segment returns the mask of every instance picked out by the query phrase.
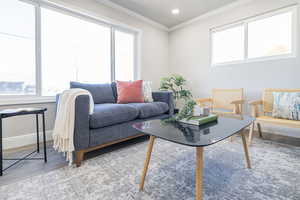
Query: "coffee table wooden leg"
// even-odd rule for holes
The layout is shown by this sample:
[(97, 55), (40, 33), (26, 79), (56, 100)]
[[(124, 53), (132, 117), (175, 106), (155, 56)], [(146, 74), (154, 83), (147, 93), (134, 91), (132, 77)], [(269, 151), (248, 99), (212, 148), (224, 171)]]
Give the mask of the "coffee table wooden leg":
[(245, 135), (243, 131), (242, 130), (241, 135), (243, 144), (246, 160), (247, 164), (247, 168), (249, 168), (250, 170), (251, 166), (250, 159), (249, 157), (248, 146), (247, 144)]
[(249, 134), (248, 144), (250, 147), (253, 137), (254, 127), (255, 123), (254, 122), (250, 125)]
[(202, 200), (203, 198), (203, 147), (196, 147), (196, 198), (194, 199), (198, 200)]
[(150, 136), (150, 140), (148, 146), (147, 154), (146, 155), (146, 159), (144, 165), (144, 167), (141, 180), (140, 184), (140, 188), (139, 188), (141, 192), (144, 188), (144, 186), (145, 178), (147, 173), (150, 160), (153, 147), (155, 138), (155, 136)]

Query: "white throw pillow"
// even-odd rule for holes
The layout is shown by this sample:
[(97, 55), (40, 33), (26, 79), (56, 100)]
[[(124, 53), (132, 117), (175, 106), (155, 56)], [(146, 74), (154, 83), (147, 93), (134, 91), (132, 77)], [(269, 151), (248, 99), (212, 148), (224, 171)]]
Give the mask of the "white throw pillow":
[(152, 93), (152, 87), (151, 89), (152, 82), (150, 81), (143, 81), (143, 89), (144, 101), (147, 102), (153, 102)]

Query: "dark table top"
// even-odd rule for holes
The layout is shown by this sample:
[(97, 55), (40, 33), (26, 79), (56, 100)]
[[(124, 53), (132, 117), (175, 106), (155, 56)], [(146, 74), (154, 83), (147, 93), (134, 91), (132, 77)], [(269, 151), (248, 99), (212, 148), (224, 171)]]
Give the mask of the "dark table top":
[(146, 134), (158, 137), (163, 139), (169, 141), (189, 146), (200, 147), (211, 145), (215, 143), (219, 142), (239, 132), (250, 125), (254, 120), (254, 118), (247, 116), (236, 116), (232, 117), (218, 117), (218, 121), (199, 126), (186, 124), (178, 122), (167, 123), (162, 120), (152, 120), (133, 124), (133, 127), (142, 132)]
[(25, 108), (9, 109), (0, 110), (0, 116), (1, 118), (5, 118), (15, 116), (21, 115), (34, 114), (39, 114), (44, 112), (48, 109), (44, 108), (27, 108), (29, 107)]

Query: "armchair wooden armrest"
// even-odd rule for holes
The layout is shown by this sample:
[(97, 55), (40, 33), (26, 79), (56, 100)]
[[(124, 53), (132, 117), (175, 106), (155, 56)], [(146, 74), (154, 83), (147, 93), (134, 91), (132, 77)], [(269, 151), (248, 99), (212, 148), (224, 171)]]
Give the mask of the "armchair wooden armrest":
[(234, 104), (234, 108), (233, 112), (236, 114), (242, 114), (242, 106), (245, 102), (245, 100), (234, 100), (236, 101), (232, 101), (231, 104)]
[(234, 100), (236, 101), (232, 101), (231, 104), (244, 104), (245, 102), (245, 100)]
[(256, 101), (252, 101), (248, 103), (253, 106), (258, 105), (262, 105), (263, 103), (263, 101), (261, 100), (254, 100)]
[(257, 100), (253, 101), (249, 102), (249, 103), (251, 107), (251, 113), (253, 117), (258, 117), (259, 115), (259, 105), (263, 105), (263, 100)]
[(202, 99), (197, 99), (196, 101), (199, 106), (206, 106), (206, 103), (212, 104), (211, 103), (214, 101), (210, 98), (200, 98)]

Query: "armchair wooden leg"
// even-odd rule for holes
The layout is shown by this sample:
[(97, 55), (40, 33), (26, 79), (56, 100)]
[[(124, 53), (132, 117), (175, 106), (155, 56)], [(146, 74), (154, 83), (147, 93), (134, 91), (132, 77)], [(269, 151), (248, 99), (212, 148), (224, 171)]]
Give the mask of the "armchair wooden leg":
[(84, 151), (76, 151), (75, 154), (76, 159), (75, 164), (76, 162), (76, 167), (80, 167), (81, 165), (81, 163), (84, 157)]
[(249, 147), (250, 146), (252, 141), (254, 128), (255, 123), (253, 122), (250, 126), (249, 135), (248, 142)]
[(261, 124), (259, 123), (257, 123), (257, 125), (259, 136), (260, 137), (262, 138), (263, 136), (262, 137)]

